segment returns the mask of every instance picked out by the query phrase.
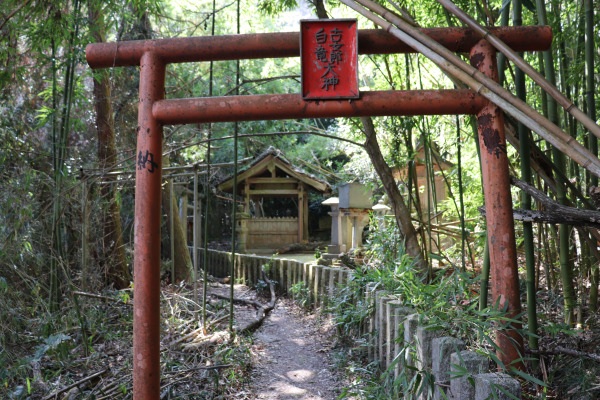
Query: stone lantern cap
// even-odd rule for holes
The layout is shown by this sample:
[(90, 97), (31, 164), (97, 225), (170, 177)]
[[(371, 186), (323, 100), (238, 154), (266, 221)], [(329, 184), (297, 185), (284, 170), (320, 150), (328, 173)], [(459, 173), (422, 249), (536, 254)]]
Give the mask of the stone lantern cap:
[(339, 198), (337, 197), (331, 197), (321, 203), (323, 205), (327, 206), (331, 206), (332, 210), (332, 211), (336, 211), (338, 209), (339, 205)]
[(392, 209), (388, 206), (384, 204), (383, 205), (384, 201), (383, 199), (380, 199), (376, 205), (372, 207), (372, 210), (376, 213), (382, 215), (386, 214), (387, 212), (391, 210)]

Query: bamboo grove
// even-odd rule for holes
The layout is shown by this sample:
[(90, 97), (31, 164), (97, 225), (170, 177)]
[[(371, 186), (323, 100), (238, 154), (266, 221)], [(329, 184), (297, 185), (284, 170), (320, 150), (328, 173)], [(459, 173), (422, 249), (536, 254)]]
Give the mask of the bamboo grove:
[[(598, 97), (600, 78), (600, 2), (589, 0), (461, 0), (391, 1), (314, 0), (306, 4), (289, 0), (179, 2), (163, 0), (84, 1), (6, 0), (0, 9), (0, 180), (0, 276), (19, 288), (0, 315), (9, 315), (8, 308), (24, 306), (18, 293), (32, 293), (46, 313), (60, 312), (61, 298), (80, 286), (94, 290), (127, 288), (131, 282), (133, 186), (118, 181), (117, 173), (135, 171), (135, 120), (139, 72), (134, 68), (92, 73), (85, 65), (83, 50), (88, 43), (182, 36), (199, 36), (298, 29), (281, 19), (344, 17), (358, 18), (362, 28), (380, 26), (421, 47), (423, 55), (362, 56), (360, 84), (373, 89), (471, 88), (504, 107), (513, 185), (513, 200), (527, 312), (530, 348), (537, 349), (538, 316), (536, 298), (541, 289), (561, 297), (560, 317), (570, 326), (585, 326), (598, 310), (600, 219)], [(232, 172), (232, 163), (255, 155), (274, 144), (294, 160), (310, 161), (314, 172), (338, 185), (353, 179), (373, 184), (378, 194), (392, 196), (381, 186), (366, 148), (373, 139), (389, 168), (408, 170), (400, 184), (420, 254), (429, 273), (432, 265), (449, 265), (480, 274), (479, 308), (486, 309), (489, 268), (475, 122), (471, 117), (393, 117), (366, 119), (314, 120), (198, 125), (174, 128), (165, 132), (165, 151), (173, 171), (181, 165), (195, 165), (203, 215), (235, 215), (235, 202), (220, 202), (211, 188), (218, 179)], [(168, 70), (166, 96), (182, 97), (299, 92), (298, 62), (279, 60), (262, 63), (255, 61), (207, 63), (195, 66), (177, 65)], [(512, 54), (497, 41), (501, 81), (498, 85), (475, 74), (462, 56), (451, 54), (418, 34), (416, 27), (469, 26), (494, 41), (485, 28), (502, 25), (550, 25), (555, 36), (551, 48), (543, 53)], [(187, 250), (177, 199), (185, 196), (169, 182), (163, 192), (165, 237), (174, 238), (163, 246), (165, 270), (173, 283), (197, 276)], [(205, 247), (224, 230), (204, 217), (202, 235), (193, 245)], [(424, 148), (425, 191), (417, 182), (418, 147)], [(448, 199), (440, 204), (436, 181), (442, 174)], [(455, 245), (442, 252), (442, 241), (453, 237)], [(452, 159), (453, 169), (442, 170), (443, 159)], [(292, 13), (300, 7), (308, 10), (304, 15)], [(6, 341), (12, 334), (0, 328)], [(453, 217), (459, 224), (446, 224)]]

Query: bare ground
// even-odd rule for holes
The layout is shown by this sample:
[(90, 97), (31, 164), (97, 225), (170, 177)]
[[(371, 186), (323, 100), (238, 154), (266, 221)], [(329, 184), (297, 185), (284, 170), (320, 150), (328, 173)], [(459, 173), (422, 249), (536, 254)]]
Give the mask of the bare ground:
[[(289, 299), (279, 298), (275, 308), (262, 325), (253, 335), (251, 350), (254, 362), (246, 399), (281, 400), (325, 400), (336, 399), (339, 393), (340, 379), (335, 373), (330, 353), (333, 328), (326, 316), (318, 314), (308, 314)], [(236, 326), (244, 325), (245, 319), (252, 315), (245, 306), (236, 306)], [(242, 285), (235, 285), (235, 296), (250, 299), (256, 299), (255, 292)], [(211, 292), (223, 293), (225, 287), (211, 287)], [(261, 302), (267, 302), (262, 298)]]

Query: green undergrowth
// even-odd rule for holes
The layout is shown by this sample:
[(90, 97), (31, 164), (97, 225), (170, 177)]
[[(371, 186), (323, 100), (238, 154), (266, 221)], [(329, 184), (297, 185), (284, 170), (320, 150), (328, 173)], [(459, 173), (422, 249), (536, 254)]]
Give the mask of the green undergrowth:
[[(450, 266), (435, 271), (432, 279), (427, 280), (426, 275), (416, 269), (414, 261), (406, 255), (393, 226), (386, 226), (370, 233), (364, 265), (353, 274), (346, 286), (340, 287), (337, 296), (333, 299), (331, 307), (340, 340), (345, 346), (338, 354), (337, 358), (339, 366), (344, 366), (347, 373), (348, 384), (340, 398), (385, 399), (394, 397), (411, 398), (423, 393), (433, 393), (434, 379), (430, 371), (417, 369), (414, 364), (416, 349), (412, 346), (400, 341), (400, 354), (387, 371), (381, 372), (377, 362), (369, 363), (367, 357), (370, 340), (367, 325), (374, 306), (365, 300), (365, 290), (383, 291), (395, 296), (402, 305), (411, 308), (419, 316), (420, 324), (433, 331), (437, 337), (450, 336), (460, 338), (467, 344), (467, 348), (485, 355), (489, 358), (491, 367), (497, 367), (530, 384), (545, 386), (538, 378), (527, 373), (515, 371), (512, 365), (503, 365), (496, 355), (497, 347), (494, 341), (496, 330), (515, 329), (526, 338), (527, 333), (497, 305), (480, 311), (478, 307), (478, 282), (480, 277)], [(466, 370), (457, 365), (455, 377), (468, 375)], [(396, 377), (393, 370), (400, 363), (399, 373)]]
[[(56, 398), (91, 399), (132, 399), (132, 351), (133, 323), (132, 290), (106, 291), (100, 294), (72, 294), (64, 297), (59, 312), (51, 314), (44, 305), (46, 300), (38, 295), (0, 279), (1, 298), (0, 307), (0, 377), (0, 399), (42, 399), (60, 392)], [(247, 384), (251, 364), (250, 339), (240, 334), (212, 344), (186, 347), (195, 340), (226, 331), (226, 321), (209, 325), (228, 313), (226, 302), (214, 302), (207, 307), (209, 328), (206, 336), (199, 329), (198, 315), (192, 290), (185, 287), (174, 288), (169, 286), (161, 288), (160, 299), (161, 318), (160, 327), (161, 398), (180, 399), (228, 399)], [(97, 373), (101, 374), (71, 389), (61, 392), (65, 388)], [(191, 335), (185, 340), (179, 340), (187, 335)]]

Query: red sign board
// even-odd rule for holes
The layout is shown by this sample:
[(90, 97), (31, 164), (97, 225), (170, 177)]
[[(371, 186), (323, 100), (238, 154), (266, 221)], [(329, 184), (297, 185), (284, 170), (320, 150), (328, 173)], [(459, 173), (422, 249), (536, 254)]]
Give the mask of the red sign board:
[(302, 99), (351, 99), (359, 97), (358, 84), (358, 36), (357, 23), (356, 19), (340, 19), (336, 20), (301, 20), (300, 36), (301, 58)]

